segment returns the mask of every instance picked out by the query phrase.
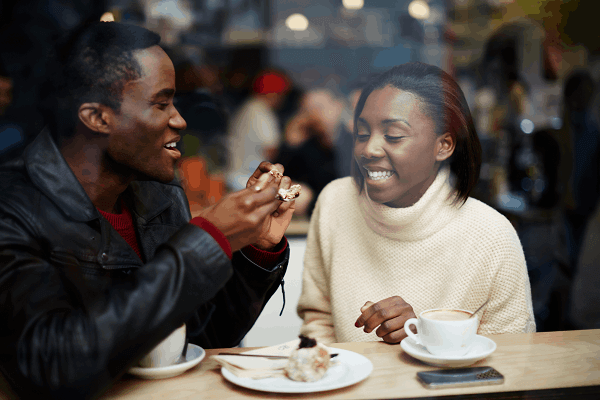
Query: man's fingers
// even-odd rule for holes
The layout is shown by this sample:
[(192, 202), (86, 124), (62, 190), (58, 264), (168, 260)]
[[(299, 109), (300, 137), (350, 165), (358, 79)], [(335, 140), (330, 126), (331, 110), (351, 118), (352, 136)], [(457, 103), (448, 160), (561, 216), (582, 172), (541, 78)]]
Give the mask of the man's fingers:
[(279, 215), (283, 214), (287, 211), (292, 208), (295, 208), (295, 200), (287, 201), (286, 202), (279, 200), (281, 203), (278, 208), (277, 211), (277, 212)]
[(273, 167), (271, 163), (266, 161), (264, 161), (260, 163), (260, 164), (252, 174), (248, 180), (246, 188), (247, 187), (248, 187), (256, 185), (257, 181), (265, 174), (269, 172)]
[(276, 198), (277, 191), (275, 186), (268, 182), (266, 188), (261, 188), (261, 191), (255, 191), (255, 186), (240, 192), (240, 195), (245, 199), (242, 201), (250, 201), (257, 208), (265, 204), (272, 203), (276, 205), (275, 210), (279, 204)]
[(253, 178), (257, 179), (263, 174), (268, 173), (273, 170), (278, 171), (274, 173), (276, 174), (279, 173), (283, 175), (284, 171), (284, 168), (282, 164), (276, 163), (278, 164), (273, 164), (267, 161), (264, 161), (259, 164), (258, 168), (254, 171), (251, 177), (251, 179)]
[(254, 210), (255, 214), (258, 218), (262, 220), (266, 218), (270, 215), (271, 215), (278, 210), (279, 205), (279, 201), (275, 199), (274, 193), (273, 195), (273, 202), (265, 202), (267, 203), (261, 205)]
[(274, 176), (268, 173), (262, 173), (264, 174), (260, 175), (256, 182), (253, 186), (255, 191), (259, 191), (263, 189), (267, 184), (275, 179)]

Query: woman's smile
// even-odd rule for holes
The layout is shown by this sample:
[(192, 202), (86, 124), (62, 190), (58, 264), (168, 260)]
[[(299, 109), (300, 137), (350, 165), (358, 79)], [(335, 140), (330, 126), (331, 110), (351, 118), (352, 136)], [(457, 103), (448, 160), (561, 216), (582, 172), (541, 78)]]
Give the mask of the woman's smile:
[(388, 170), (370, 170), (367, 168), (365, 168), (367, 181), (374, 181), (383, 183), (384, 182), (389, 181), (390, 178), (395, 174), (394, 171)]

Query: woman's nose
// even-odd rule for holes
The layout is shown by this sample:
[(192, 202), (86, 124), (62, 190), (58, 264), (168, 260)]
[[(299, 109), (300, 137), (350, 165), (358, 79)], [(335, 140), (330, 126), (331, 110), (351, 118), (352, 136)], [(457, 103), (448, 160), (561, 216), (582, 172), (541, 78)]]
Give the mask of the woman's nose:
[(175, 113), (170, 117), (169, 123), (170, 127), (177, 130), (182, 130), (186, 129), (187, 125), (186, 121), (183, 118), (177, 110), (175, 108)]
[(375, 135), (371, 135), (364, 148), (361, 155), (365, 158), (378, 158), (384, 156), (385, 153), (383, 148), (383, 144), (381, 140)]

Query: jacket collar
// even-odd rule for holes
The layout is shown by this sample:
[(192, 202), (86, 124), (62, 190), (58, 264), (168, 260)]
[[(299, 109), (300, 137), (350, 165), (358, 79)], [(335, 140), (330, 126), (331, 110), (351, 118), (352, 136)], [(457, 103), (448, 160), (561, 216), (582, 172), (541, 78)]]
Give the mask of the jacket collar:
[[(70, 168), (60, 152), (49, 131), (46, 127), (28, 147), (23, 155), (27, 171), (34, 185), (40, 190), (70, 218), (83, 222), (99, 218), (100, 214)], [(124, 194), (133, 198), (131, 204), (135, 213), (147, 221), (155, 217), (174, 203), (160, 188), (160, 184), (156, 182), (136, 182), (132, 183)]]

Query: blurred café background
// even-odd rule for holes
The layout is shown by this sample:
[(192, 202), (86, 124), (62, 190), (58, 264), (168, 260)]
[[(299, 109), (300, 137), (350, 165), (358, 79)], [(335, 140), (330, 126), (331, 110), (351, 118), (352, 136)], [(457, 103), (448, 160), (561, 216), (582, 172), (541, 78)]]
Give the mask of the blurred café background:
[(141, 25), (162, 35), (162, 45), (175, 65), (177, 81), (176, 105), (189, 125), (178, 146), (183, 155), (177, 170), (194, 214), (220, 199), (226, 192), (242, 188), (246, 178), (262, 159), (283, 163), (289, 175), (304, 188), (287, 235), (293, 252), (285, 282), (287, 306), (280, 318), (281, 298), (275, 295), (243, 344), (255, 346), (267, 345), (294, 338), (301, 323), (294, 310), (300, 290), (302, 265), (308, 221), (318, 193), (331, 180), (348, 175), (351, 157), (353, 107), (367, 78), (400, 63), (419, 61), (437, 65), (456, 78), (467, 98), (484, 150), (480, 181), (473, 196), (497, 209), (511, 220), (521, 239), (529, 271), (538, 331), (600, 328), (600, 241), (600, 216), (596, 208), (600, 194), (600, 160), (598, 80), (600, 76), (600, 29), (595, 25), (600, 5), (596, 0), (106, 0), (35, 0), (31, 1), (3, 0), (0, 4), (0, 162), (17, 156), (44, 126), (36, 107), (38, 83), (44, 74), (44, 52), (62, 32), (88, 21), (103, 19)]

